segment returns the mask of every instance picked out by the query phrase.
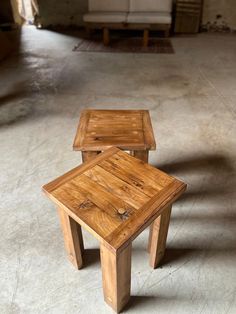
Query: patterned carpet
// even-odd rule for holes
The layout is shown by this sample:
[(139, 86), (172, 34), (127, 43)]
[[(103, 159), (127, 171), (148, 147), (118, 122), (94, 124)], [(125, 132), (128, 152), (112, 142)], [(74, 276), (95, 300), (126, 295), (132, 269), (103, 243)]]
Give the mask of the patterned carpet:
[(73, 51), (86, 52), (101, 52), (124, 53), (148, 53), (169, 54), (173, 54), (174, 50), (170, 39), (152, 38), (150, 39), (148, 48), (142, 46), (143, 43), (142, 38), (120, 38), (118, 39), (112, 39), (109, 46), (104, 46), (101, 39), (82, 39), (73, 49)]

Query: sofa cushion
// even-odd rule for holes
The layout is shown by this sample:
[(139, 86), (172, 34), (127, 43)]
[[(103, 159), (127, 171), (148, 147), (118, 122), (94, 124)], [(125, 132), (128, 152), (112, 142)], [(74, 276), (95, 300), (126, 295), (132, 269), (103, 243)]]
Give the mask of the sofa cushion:
[(130, 12), (171, 12), (172, 10), (172, 0), (130, 0)]
[(106, 12), (90, 12), (92, 13), (85, 14), (83, 17), (84, 22), (97, 23), (122, 23), (127, 22), (127, 13), (117, 12), (112, 13)]
[(89, 11), (101, 12), (128, 12), (129, 10), (129, 0), (89, 0)]
[(129, 23), (133, 23), (156, 24), (171, 24), (171, 19), (172, 21), (171, 14), (169, 13), (143, 13), (137, 12), (139, 13), (132, 13), (128, 14), (127, 22)]

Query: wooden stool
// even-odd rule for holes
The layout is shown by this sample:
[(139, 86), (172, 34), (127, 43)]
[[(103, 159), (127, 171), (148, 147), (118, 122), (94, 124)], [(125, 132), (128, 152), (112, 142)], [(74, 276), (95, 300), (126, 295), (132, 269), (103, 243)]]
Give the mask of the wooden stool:
[(148, 163), (148, 156), (149, 150), (155, 150), (156, 146), (150, 116), (148, 110), (84, 110), (81, 115), (79, 124), (73, 145), (73, 149), (77, 151), (82, 151), (82, 157), (83, 161), (87, 161), (95, 157), (99, 153), (113, 146), (115, 146), (123, 150), (130, 151), (133, 156), (142, 160)]
[(150, 262), (151, 267), (156, 268), (164, 254), (172, 204), (186, 189), (186, 184), (141, 161), (118, 149), (113, 147), (100, 154), (92, 160), (72, 170), (43, 187), (43, 189), (58, 207), (59, 214), (64, 235), (65, 245), (69, 258), (76, 268), (81, 268), (83, 264), (83, 253), (84, 249), (80, 225), (93, 234), (100, 242), (100, 248), (104, 295), (105, 301), (118, 313), (126, 304), (130, 297), (131, 269), (131, 251), (132, 241), (147, 227), (152, 224), (152, 229), (149, 242)]

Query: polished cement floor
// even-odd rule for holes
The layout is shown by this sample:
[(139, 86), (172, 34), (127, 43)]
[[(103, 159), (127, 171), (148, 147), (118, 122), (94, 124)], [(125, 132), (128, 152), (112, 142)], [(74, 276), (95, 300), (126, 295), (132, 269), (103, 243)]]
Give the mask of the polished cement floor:
[(150, 109), (157, 143), (157, 151), (150, 154), (150, 163), (188, 183), (188, 191), (173, 207), (166, 254), (162, 266), (154, 271), (148, 264), (148, 254), (146, 250), (148, 231), (144, 231), (133, 243), (132, 268), (132, 298), (124, 313), (196, 314), (236, 314), (236, 180), (235, 176), (236, 158), (236, 35), (202, 34), (196, 37), (172, 38), (175, 54), (127, 54), (81, 53), (71, 51), (79, 40), (75, 34), (67, 35), (28, 27), (22, 30), (20, 52), (0, 64), (0, 188), (1, 194), (0, 213), (0, 314), (75, 314), (112, 313), (110, 309), (103, 301), (99, 254), (99, 243), (88, 233), (84, 232), (85, 243), (87, 250), (85, 258), (86, 267), (77, 272), (68, 261), (65, 253), (56, 210), (53, 205), (41, 192), (41, 186), (82, 162), (80, 154), (72, 151), (72, 144), (80, 112), (84, 108), (101, 108)]

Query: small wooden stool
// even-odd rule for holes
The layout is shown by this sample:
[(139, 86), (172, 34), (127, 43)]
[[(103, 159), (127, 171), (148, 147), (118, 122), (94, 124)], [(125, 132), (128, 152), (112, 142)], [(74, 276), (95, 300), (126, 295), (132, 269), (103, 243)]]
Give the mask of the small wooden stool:
[(92, 160), (72, 170), (43, 187), (44, 192), (57, 204), (65, 241), (65, 245), (69, 258), (76, 268), (81, 268), (83, 264), (83, 252), (84, 248), (81, 230), (81, 225), (94, 235), (100, 242), (101, 264), (102, 270), (104, 295), (105, 301), (118, 313), (126, 304), (130, 297), (131, 269), (131, 251), (132, 241), (147, 227), (152, 224), (149, 240), (150, 266), (155, 268), (163, 257), (165, 249), (172, 204), (186, 189), (186, 184), (141, 161), (118, 149), (113, 147), (100, 154)]
[(133, 156), (142, 160), (148, 163), (148, 158), (149, 150), (155, 150), (156, 146), (150, 116), (148, 110), (84, 110), (81, 115), (79, 124), (73, 145), (73, 149), (77, 151), (82, 151), (82, 157), (83, 161), (87, 161), (95, 157), (99, 153), (113, 146), (115, 146), (123, 150), (130, 151)]

